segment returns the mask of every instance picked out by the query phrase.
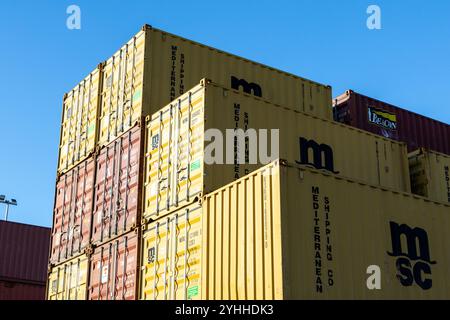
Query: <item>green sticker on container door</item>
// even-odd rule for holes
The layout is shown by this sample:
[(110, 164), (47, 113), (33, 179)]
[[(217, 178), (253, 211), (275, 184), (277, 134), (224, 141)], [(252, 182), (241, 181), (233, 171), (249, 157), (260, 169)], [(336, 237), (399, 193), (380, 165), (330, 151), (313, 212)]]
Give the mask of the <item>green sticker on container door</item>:
[(195, 286), (188, 288), (187, 297), (187, 299), (191, 299), (193, 297), (198, 295), (199, 293), (199, 288), (198, 286)]
[(133, 101), (136, 101), (140, 99), (142, 95), (142, 91), (140, 90), (139, 90), (135, 92), (133, 96)]
[(95, 133), (95, 123), (94, 123), (90, 125), (87, 130), (87, 135), (89, 136), (94, 133)]
[(200, 160), (196, 160), (195, 162), (191, 163), (190, 168), (190, 172), (192, 172), (198, 169), (200, 169)]

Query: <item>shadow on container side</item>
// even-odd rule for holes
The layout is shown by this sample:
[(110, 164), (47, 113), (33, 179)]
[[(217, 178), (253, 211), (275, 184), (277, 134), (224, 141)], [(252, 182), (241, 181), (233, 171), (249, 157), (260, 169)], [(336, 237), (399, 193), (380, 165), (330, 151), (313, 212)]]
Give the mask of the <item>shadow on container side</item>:
[(435, 201), (450, 203), (450, 156), (423, 149), (423, 148), (409, 154), (410, 171), (412, 192), (419, 195), (423, 196)]

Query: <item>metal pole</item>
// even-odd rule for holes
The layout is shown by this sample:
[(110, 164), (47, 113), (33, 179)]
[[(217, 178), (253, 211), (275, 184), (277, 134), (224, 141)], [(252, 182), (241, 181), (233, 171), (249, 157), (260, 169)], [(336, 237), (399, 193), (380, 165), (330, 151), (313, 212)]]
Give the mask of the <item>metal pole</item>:
[(5, 221), (8, 221), (9, 205), (9, 203), (6, 203), (6, 208), (5, 217)]

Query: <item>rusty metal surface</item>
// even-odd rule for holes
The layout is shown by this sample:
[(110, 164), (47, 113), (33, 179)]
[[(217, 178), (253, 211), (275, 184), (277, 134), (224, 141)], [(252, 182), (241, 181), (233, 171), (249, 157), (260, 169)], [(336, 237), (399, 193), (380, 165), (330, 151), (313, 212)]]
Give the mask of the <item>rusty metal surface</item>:
[(93, 197), (95, 174), (95, 157), (92, 157), (81, 163), (65, 174), (61, 175), (57, 180), (55, 202), (50, 263), (55, 265), (63, 262), (77, 255), (81, 254), (88, 245), (90, 240), (91, 224), (93, 205)]
[(88, 300), (136, 300), (138, 261), (138, 234), (133, 231), (95, 249), (91, 259), (90, 268), (90, 274)]
[(140, 126), (136, 126), (107, 146), (101, 149), (97, 158), (97, 167), (96, 182), (94, 196), (95, 201), (94, 205), (92, 238), (92, 242), (96, 244), (101, 244), (115, 237), (128, 232), (137, 226), (140, 221), (140, 194), (141, 187), (140, 178), (142, 162), (142, 149), (141, 145), (142, 141), (142, 130)]

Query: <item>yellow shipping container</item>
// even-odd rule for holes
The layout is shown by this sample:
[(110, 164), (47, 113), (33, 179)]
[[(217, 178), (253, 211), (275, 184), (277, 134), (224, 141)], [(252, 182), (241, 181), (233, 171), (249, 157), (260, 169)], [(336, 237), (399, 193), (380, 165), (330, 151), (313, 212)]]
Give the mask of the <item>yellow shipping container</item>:
[(450, 156), (432, 151), (423, 149), (420, 149), (409, 154), (409, 158), (411, 181), (411, 188), (413, 193), (432, 199), (430, 200), (445, 202), (450, 202)]
[(97, 124), (98, 110), (100, 102), (101, 76), (101, 69), (101, 65), (72, 90), (64, 96), (60, 138), (58, 169), (59, 174), (65, 173), (81, 162), (86, 159), (95, 151), (96, 145)]
[[(220, 86), (203, 79), (200, 84), (152, 116), (147, 118), (145, 143), (144, 198), (144, 218), (154, 220), (173, 209), (191, 202), (197, 198), (239, 178), (280, 157), (291, 162), (296, 162), (365, 182), (402, 191), (410, 191), (410, 184), (407, 159), (407, 153), (405, 144), (363, 131), (346, 125), (275, 105), (262, 99)], [(263, 150), (269, 143), (264, 143), (264, 132), (257, 131), (239, 141), (226, 136), (226, 130), (237, 128), (245, 130), (254, 129), (279, 129), (279, 156), (266, 157), (268, 153)], [(222, 159), (218, 158), (215, 164), (210, 161), (208, 155), (214, 155), (210, 150), (218, 144), (210, 144), (209, 140), (224, 144), (216, 148), (215, 155), (222, 154)], [(226, 138), (216, 137), (208, 139), (205, 132), (214, 132), (209, 129), (217, 130)], [(257, 158), (259, 151), (259, 158), (252, 164), (248, 164), (254, 153)], [(245, 158), (240, 161), (236, 155), (240, 153)], [(231, 149), (227, 153), (226, 143), (231, 144)]]
[(202, 225), (202, 210), (201, 205), (195, 204), (150, 224), (143, 227), (143, 251), (141, 255), (143, 263), (141, 275), (141, 293), (140, 298), (146, 300), (181, 300), (201, 297), (198, 290), (201, 286), (200, 282), (201, 270), (202, 239), (201, 235)]
[(48, 282), (47, 291), (47, 300), (87, 300), (87, 279), (89, 268), (89, 260), (86, 255), (82, 255), (60, 265), (53, 267), (50, 272)]
[(450, 206), (406, 193), (396, 192), (300, 166), (277, 161), (264, 167), (237, 181), (205, 196), (202, 201), (178, 210), (163, 218), (149, 224), (143, 236), (140, 299), (409, 299), (450, 299), (450, 258), (448, 254), (450, 250)]
[(100, 118), (99, 143), (102, 146), (110, 142), (138, 122), (141, 116), (150, 115), (197, 84), (200, 79), (207, 77), (225, 86), (233, 87), (296, 110), (310, 112), (323, 118), (332, 119), (331, 96), (331, 87), (307, 80), (269, 67), (165, 32), (146, 25), (143, 29), (110, 58), (106, 62), (103, 75), (102, 101)]

